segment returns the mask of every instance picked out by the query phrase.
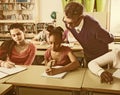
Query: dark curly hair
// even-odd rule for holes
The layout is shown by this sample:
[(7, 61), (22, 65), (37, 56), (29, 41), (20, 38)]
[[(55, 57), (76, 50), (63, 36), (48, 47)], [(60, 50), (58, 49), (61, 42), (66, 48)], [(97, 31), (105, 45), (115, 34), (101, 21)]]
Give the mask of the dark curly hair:
[(55, 27), (49, 31), (52, 31), (50, 32), (50, 36), (53, 35), (54, 35), (61, 38), (62, 40), (62, 36), (64, 31), (62, 27), (58, 26), (59, 27)]
[(46, 28), (47, 31), (50, 32), (54, 29), (54, 26), (52, 25), (48, 25)]
[(24, 28), (23, 24), (17, 23), (12, 24), (9, 28), (9, 30), (17, 28), (24, 32), (25, 28)]

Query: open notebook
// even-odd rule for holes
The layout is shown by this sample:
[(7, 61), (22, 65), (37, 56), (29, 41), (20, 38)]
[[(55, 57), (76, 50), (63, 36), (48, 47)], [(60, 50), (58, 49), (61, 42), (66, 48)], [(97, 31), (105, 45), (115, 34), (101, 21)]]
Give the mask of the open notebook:
[[(58, 78), (62, 79), (67, 73), (68, 72), (64, 72), (59, 74), (53, 75), (49, 75), (44, 71), (41, 76), (44, 77), (57, 78)], [(62, 66), (54, 66), (56, 67), (52, 67), (55, 68), (60, 68)]]
[(113, 76), (120, 79), (120, 69), (117, 69), (113, 74)]
[(0, 78), (2, 78), (12, 74), (14, 74), (27, 69), (27, 67), (16, 65), (14, 66), (16, 67), (10, 68), (0, 67)]

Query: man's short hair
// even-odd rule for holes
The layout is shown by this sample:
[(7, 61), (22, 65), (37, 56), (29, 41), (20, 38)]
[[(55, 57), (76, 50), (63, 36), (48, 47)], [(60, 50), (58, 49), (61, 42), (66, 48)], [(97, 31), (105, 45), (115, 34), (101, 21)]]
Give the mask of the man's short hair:
[(73, 17), (79, 16), (83, 14), (83, 5), (79, 3), (75, 2), (71, 2), (69, 3), (65, 6), (65, 7), (64, 11), (66, 16), (69, 18), (75, 18)]

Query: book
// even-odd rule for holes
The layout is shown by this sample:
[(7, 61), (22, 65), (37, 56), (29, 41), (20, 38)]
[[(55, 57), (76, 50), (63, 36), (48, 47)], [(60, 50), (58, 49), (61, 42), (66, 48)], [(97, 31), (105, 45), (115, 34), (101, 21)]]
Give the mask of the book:
[(120, 69), (117, 69), (113, 74), (113, 76), (120, 79)]
[(6, 76), (14, 74), (22, 71), (27, 69), (27, 67), (23, 66), (15, 65), (15, 67), (11, 68), (0, 67), (0, 78), (6, 77)]
[[(53, 75), (49, 75), (44, 71), (41, 76), (43, 77), (56, 78), (60, 79), (64, 78), (64, 77), (67, 73), (68, 72), (64, 72), (59, 74)], [(54, 68), (60, 68), (62, 66), (53, 66), (55, 67), (51, 67)]]

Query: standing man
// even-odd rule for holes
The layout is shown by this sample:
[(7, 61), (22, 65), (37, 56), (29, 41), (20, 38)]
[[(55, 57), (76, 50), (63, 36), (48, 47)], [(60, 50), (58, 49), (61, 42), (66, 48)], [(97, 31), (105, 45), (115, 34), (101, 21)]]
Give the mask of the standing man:
[(83, 6), (79, 3), (75, 2), (72, 2), (68, 3), (65, 7), (64, 11), (65, 15), (64, 14), (63, 20), (65, 24), (67, 29), (69, 29), (74, 36), (81, 45), (83, 48), (85, 59), (87, 63), (92, 60), (108, 52), (109, 51), (108, 46), (109, 43), (113, 42), (114, 39), (112, 35), (108, 33), (105, 29), (103, 29), (97, 21), (91, 17), (87, 15), (83, 15)]

